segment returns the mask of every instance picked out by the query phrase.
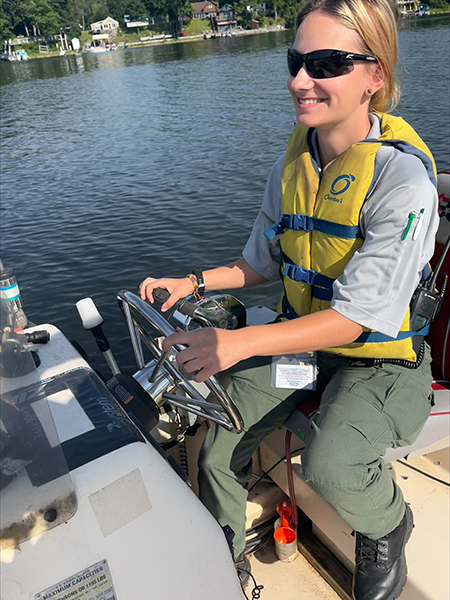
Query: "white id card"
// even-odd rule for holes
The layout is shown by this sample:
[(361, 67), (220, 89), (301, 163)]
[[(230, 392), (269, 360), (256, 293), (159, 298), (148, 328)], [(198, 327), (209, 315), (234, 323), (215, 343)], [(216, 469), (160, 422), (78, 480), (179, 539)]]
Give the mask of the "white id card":
[(272, 357), (271, 374), (271, 386), (274, 388), (316, 390), (317, 370), (316, 354), (312, 352), (310, 353), (305, 353)]

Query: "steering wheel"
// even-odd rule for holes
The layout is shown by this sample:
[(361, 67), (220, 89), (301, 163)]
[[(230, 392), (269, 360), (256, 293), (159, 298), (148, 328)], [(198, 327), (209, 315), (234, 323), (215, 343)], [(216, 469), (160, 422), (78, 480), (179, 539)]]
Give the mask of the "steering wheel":
[[(153, 308), (139, 297), (131, 292), (125, 290), (119, 292), (117, 296), (118, 303), (126, 318), (136, 362), (139, 369), (133, 376), (159, 406), (166, 402), (183, 409), (200, 417), (214, 421), (229, 431), (242, 432), (244, 427), (243, 419), (233, 401), (224, 388), (214, 376), (210, 377), (204, 383), (216, 402), (210, 401), (208, 392), (204, 395), (197, 389), (203, 385), (189, 381), (176, 362), (176, 353), (184, 349), (183, 345), (177, 345), (164, 352), (159, 348), (156, 342), (147, 330), (149, 325), (165, 338), (176, 330)], [(142, 341), (155, 358), (145, 364), (143, 353)], [(187, 395), (180, 395), (176, 393), (180, 389)]]

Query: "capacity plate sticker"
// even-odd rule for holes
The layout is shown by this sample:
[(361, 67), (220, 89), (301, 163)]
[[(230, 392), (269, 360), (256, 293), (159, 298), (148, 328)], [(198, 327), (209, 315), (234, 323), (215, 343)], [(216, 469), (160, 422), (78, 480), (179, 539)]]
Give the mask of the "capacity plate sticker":
[(35, 600), (117, 600), (114, 590), (110, 571), (106, 560), (103, 560), (52, 586), (34, 596)]

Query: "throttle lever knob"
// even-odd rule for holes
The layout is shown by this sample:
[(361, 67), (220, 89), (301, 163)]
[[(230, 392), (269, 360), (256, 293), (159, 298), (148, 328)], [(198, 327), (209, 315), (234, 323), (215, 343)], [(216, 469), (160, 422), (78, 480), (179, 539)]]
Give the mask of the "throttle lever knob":
[(152, 293), (153, 293), (153, 297), (157, 302), (162, 304), (166, 302), (169, 298), (170, 297), (170, 293), (165, 289), (161, 288), (155, 288)]
[[(196, 315), (196, 311), (197, 307), (194, 303), (181, 299), (174, 303), (172, 308), (179, 311), (183, 314), (194, 318), (198, 318), (198, 315)], [(162, 304), (167, 301), (171, 294), (165, 289), (161, 288), (155, 288), (152, 293), (155, 301)], [(204, 324), (208, 326), (207, 320)]]

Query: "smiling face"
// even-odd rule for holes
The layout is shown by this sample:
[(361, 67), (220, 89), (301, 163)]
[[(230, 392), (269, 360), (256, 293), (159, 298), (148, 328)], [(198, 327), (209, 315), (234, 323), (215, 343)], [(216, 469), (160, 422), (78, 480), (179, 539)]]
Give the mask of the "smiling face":
[[(350, 131), (356, 134), (356, 139), (362, 139), (367, 135), (369, 122), (368, 117), (370, 95), (366, 92), (370, 89), (372, 95), (384, 84), (379, 65), (369, 65), (363, 61), (354, 61), (354, 71), (341, 76), (325, 79), (312, 79), (303, 66), (295, 77), (289, 76), (288, 87), (294, 103), (297, 123), (303, 126), (316, 128), (321, 132), (334, 130)], [(302, 54), (324, 49), (332, 49), (365, 54), (362, 40), (356, 31), (345, 26), (331, 16), (316, 10), (306, 17), (298, 29), (293, 49)]]

